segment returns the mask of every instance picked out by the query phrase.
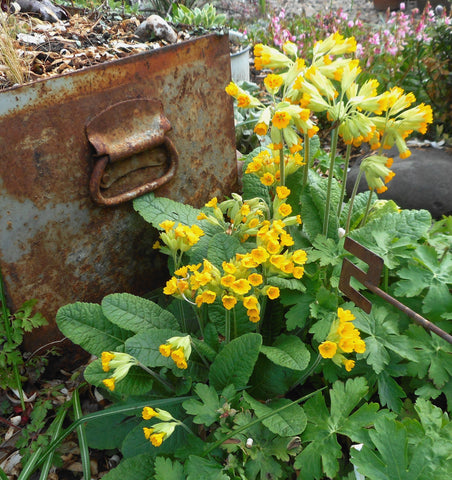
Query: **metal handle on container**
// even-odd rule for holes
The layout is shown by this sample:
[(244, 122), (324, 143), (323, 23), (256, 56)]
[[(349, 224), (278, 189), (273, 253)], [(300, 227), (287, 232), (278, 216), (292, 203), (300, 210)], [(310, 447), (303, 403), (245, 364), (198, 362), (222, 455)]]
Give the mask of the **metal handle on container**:
[[(131, 200), (151, 191), (155, 190), (172, 179), (177, 169), (178, 161), (178, 154), (173, 142), (165, 135), (171, 128), (169, 121), (163, 114), (163, 106), (159, 100), (151, 99), (135, 99), (120, 102), (107, 108), (86, 124), (86, 133), (89, 141), (95, 150), (95, 162), (89, 184), (90, 195), (95, 203), (102, 206), (114, 206)], [(158, 178), (111, 197), (105, 196), (102, 192), (101, 182), (108, 164), (125, 160), (137, 154), (157, 148), (164, 147), (167, 153), (167, 169), (164, 175)]]

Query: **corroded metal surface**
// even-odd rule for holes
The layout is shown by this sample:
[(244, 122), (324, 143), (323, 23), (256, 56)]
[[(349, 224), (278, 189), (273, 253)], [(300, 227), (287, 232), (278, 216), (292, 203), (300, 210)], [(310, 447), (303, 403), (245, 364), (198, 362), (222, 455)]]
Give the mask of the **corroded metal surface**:
[(384, 263), (383, 259), (362, 245), (348, 237), (344, 241), (344, 248), (348, 251), (367, 264), (368, 268), (366, 272), (357, 267), (348, 259), (344, 258), (340, 277), (339, 288), (355, 305), (362, 309), (367, 313), (371, 313), (372, 303), (350, 285), (350, 281), (353, 276), (356, 279), (363, 285), (371, 291), (410, 317), (414, 322), (437, 335), (452, 344), (452, 336), (396, 299), (385, 292), (378, 287)]
[[(213, 34), (194, 40), (61, 76), (4, 91), (0, 96), (0, 257), (10, 308), (15, 309), (26, 299), (38, 298), (38, 307), (50, 322), (50, 326), (27, 340), (27, 350), (60, 337), (53, 320), (59, 306), (76, 301), (99, 301), (105, 294), (123, 291), (142, 294), (160, 284), (165, 261), (151, 252), (156, 233), (134, 211), (130, 202), (115, 207), (103, 208), (96, 206), (90, 197), (89, 184), (96, 158), (87, 136), (86, 125), (103, 111), (120, 102), (137, 99), (157, 99), (162, 102), (164, 114), (172, 126), (168, 136), (179, 154), (179, 163), (175, 177), (160, 187), (155, 193), (199, 207), (211, 197), (229, 194), (236, 185), (235, 139), (232, 104), (224, 89), (230, 78), (230, 62), (227, 36)], [(148, 167), (132, 170), (108, 188), (110, 197), (127, 190), (165, 175), (165, 162), (151, 160)], [(165, 155), (155, 149), (154, 155)]]

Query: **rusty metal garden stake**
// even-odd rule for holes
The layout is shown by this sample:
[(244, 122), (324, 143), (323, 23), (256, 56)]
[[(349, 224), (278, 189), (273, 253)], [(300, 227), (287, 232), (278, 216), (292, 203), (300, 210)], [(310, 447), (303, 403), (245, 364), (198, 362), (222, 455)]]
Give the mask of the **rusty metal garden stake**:
[(407, 315), (418, 324), (427, 329), (433, 332), (445, 340), (452, 344), (452, 336), (443, 330), (379, 288), (378, 287), (384, 262), (383, 259), (357, 242), (347, 237), (344, 244), (345, 249), (366, 263), (369, 267), (367, 273), (360, 269), (349, 260), (345, 258), (343, 262), (339, 285), (339, 289), (353, 302), (367, 313), (370, 313), (372, 306), (371, 302), (350, 285), (350, 280), (352, 276), (364, 286)]

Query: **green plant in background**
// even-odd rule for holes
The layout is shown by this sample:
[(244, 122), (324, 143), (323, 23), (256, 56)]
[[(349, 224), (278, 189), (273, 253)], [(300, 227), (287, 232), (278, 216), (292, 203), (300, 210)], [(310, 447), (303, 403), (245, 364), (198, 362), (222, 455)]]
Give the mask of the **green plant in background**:
[(0, 273), (0, 299), (1, 307), (0, 316), (1, 320), (0, 325), (0, 388), (5, 389), (14, 389), (20, 399), (22, 410), (25, 411), (25, 407), (24, 394), (22, 384), (24, 378), (21, 373), (25, 364), (24, 359), (20, 351), (24, 334), (30, 332), (34, 329), (47, 324), (45, 318), (39, 313), (32, 313), (37, 300), (31, 300), (27, 301), (12, 315), (6, 304), (6, 298), (2, 274)]
[(185, 24), (199, 27), (203, 27), (207, 29), (224, 25), (227, 19), (226, 14), (217, 14), (216, 9), (212, 4), (207, 4), (202, 7), (202, 9), (196, 7), (192, 9), (182, 4), (178, 3), (172, 5), (171, 21), (176, 24)]

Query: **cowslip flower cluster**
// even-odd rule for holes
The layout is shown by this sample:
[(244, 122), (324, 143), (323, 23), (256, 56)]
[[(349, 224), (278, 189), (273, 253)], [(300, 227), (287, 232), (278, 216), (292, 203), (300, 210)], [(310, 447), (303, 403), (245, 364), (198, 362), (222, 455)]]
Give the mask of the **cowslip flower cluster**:
[(143, 431), (145, 438), (151, 442), (153, 446), (158, 447), (173, 433), (175, 429), (180, 423), (167, 411), (156, 408), (157, 409), (147, 406), (143, 408), (142, 417), (145, 421), (154, 418), (162, 420), (162, 422), (155, 424), (151, 427), (143, 427)]
[(177, 367), (181, 369), (188, 369), (187, 361), (191, 354), (191, 339), (189, 335), (182, 337), (173, 337), (167, 340), (166, 343), (159, 346), (159, 352), (165, 357), (170, 357), (175, 362)]
[[(262, 221), (256, 233), (256, 247), (245, 253), (237, 253), (234, 258), (223, 262), (219, 269), (205, 258), (202, 264), (184, 266), (176, 270), (173, 277), (168, 281), (164, 289), (165, 294), (184, 299), (200, 307), (204, 304), (211, 304), (220, 300), (225, 310), (231, 310), (240, 302), (245, 308), (250, 321), (256, 323), (260, 321), (260, 305), (259, 298), (263, 295), (271, 299), (275, 299), (279, 297), (280, 292), (278, 287), (271, 284), (271, 277), (291, 278), (300, 279), (304, 276), (304, 265), (307, 260), (306, 251), (299, 249), (292, 252), (288, 249), (294, 245), (294, 241), (291, 235), (286, 231), (286, 222), (280, 219), (276, 219), (271, 222), (267, 220)], [(285, 205), (284, 200), (289, 191), (283, 189), (279, 192), (283, 199), (277, 199), (281, 202), (280, 209), (284, 210)], [(293, 221), (298, 221), (293, 216)]]
[(158, 225), (164, 231), (160, 234), (160, 238), (166, 247), (162, 246), (159, 243), (154, 245), (154, 248), (159, 248), (162, 252), (170, 255), (177, 251), (184, 252), (188, 251), (193, 245), (195, 245), (204, 234), (203, 230), (197, 225), (192, 225), (191, 227), (178, 223), (176, 227), (175, 221), (165, 220)]
[(347, 371), (351, 371), (355, 365), (355, 361), (347, 358), (344, 354), (355, 352), (358, 353), (364, 353), (366, 349), (366, 343), (361, 339), (359, 330), (355, 328), (352, 322), (355, 318), (351, 311), (338, 308), (337, 315), (337, 319), (333, 322), (326, 340), (319, 345), (319, 353), (323, 358), (330, 359), (339, 366), (344, 365)]
[(113, 376), (103, 380), (103, 384), (111, 391), (114, 391), (116, 383), (123, 379), (128, 373), (130, 369), (133, 365), (138, 365), (138, 361), (130, 355), (125, 353), (105, 351), (101, 355), (102, 368), (105, 373), (113, 370)]
[(225, 233), (238, 238), (243, 242), (256, 235), (258, 226), (263, 220), (269, 216), (268, 207), (264, 200), (257, 198), (245, 200), (237, 193), (231, 193), (232, 198), (221, 202), (215, 197), (206, 203), (200, 214), (198, 215), (197, 219), (202, 221), (204, 220), (211, 224), (222, 227)]
[[(413, 107), (415, 96), (396, 87), (386, 92), (378, 93), (379, 83), (374, 79), (369, 79), (360, 84), (359, 79), (361, 68), (358, 60), (346, 56), (357, 51), (357, 43), (354, 37), (344, 38), (338, 31), (314, 44), (311, 64), (297, 57), (297, 46), (288, 40), (283, 46), (283, 52), (261, 44), (256, 45), (254, 51), (256, 68), (271, 71), (264, 80), (264, 86), (273, 99), (270, 105), (266, 106), (257, 101), (248, 103), (261, 111), (255, 130), (259, 136), (269, 135), (272, 143), (255, 157), (248, 166), (247, 173), (257, 174), (266, 186), (285, 185), (283, 172), (287, 163), (287, 174), (293, 173), (292, 165), (302, 165), (301, 154), (304, 140), (316, 134), (318, 128), (313, 121), (313, 114), (323, 112), (332, 123), (333, 129), (346, 145), (358, 147), (366, 142), (382, 156), (382, 150), (396, 146), (402, 159), (410, 155), (405, 139), (413, 132), (426, 133), (427, 126), (433, 121), (431, 107), (423, 104)], [(369, 189), (384, 190), (385, 180), (369, 182)], [(237, 88), (231, 83), (225, 90), (229, 93)], [(283, 153), (284, 144), (293, 158)], [(385, 174), (383, 178), (387, 179), (391, 172)], [(281, 158), (288, 158), (282, 164)], [(377, 177), (366, 175), (367, 179)]]

